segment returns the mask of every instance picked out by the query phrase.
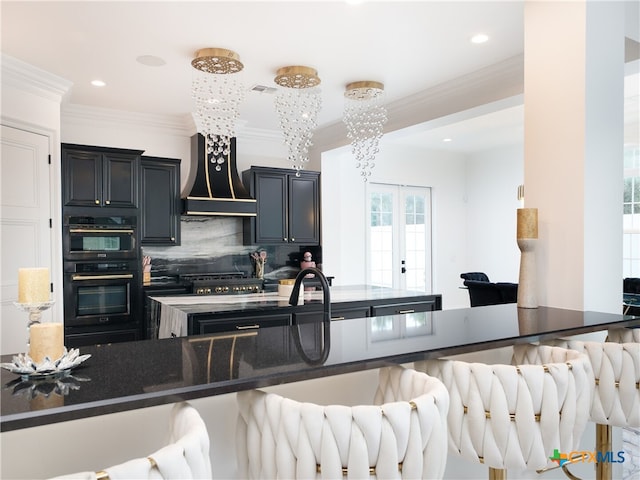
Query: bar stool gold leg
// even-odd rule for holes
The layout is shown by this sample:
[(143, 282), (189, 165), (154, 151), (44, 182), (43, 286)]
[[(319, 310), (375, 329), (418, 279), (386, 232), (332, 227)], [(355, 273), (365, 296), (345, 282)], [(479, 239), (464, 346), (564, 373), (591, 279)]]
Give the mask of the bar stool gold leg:
[(507, 470), (505, 469), (498, 469), (490, 467), (489, 468), (489, 480), (506, 480), (507, 478)]
[[(612, 428), (610, 425), (596, 424), (596, 450), (604, 456), (608, 452), (612, 451)], [(612, 464), (609, 462), (596, 462), (596, 480), (612, 480)]]

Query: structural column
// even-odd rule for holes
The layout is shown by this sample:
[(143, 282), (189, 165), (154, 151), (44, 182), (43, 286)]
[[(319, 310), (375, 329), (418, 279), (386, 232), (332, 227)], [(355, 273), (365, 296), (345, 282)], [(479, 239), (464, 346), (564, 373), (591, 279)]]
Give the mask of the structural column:
[(539, 304), (572, 309), (620, 312), (622, 293), (622, 235), (624, 76), (624, 2), (597, 2), (582, 0), (562, 2), (538, 0), (528, 0), (525, 5), (525, 79), (524, 83), (525, 137), (525, 207), (539, 209), (539, 238), (537, 250)]

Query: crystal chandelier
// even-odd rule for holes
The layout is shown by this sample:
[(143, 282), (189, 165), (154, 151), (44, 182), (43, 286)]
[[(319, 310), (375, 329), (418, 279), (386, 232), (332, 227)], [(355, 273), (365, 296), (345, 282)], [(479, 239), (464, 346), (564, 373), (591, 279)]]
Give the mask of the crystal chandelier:
[(343, 120), (347, 128), (347, 135), (351, 142), (353, 154), (356, 160), (356, 168), (360, 169), (360, 173), (364, 181), (367, 181), (375, 164), (375, 157), (379, 150), (379, 142), (383, 134), (383, 127), (387, 121), (387, 112), (382, 102), (384, 95), (384, 86), (381, 82), (369, 81), (359, 81), (348, 84), (345, 91), (345, 108)]
[(192, 96), (195, 101), (195, 109), (194, 118), (197, 131), (205, 137), (208, 155), (212, 155), (210, 161), (216, 163), (216, 170), (220, 171), (223, 163), (230, 152), (231, 138), (235, 136), (235, 127), (239, 114), (238, 108), (244, 97), (244, 86), (238, 77), (244, 65), (240, 62), (239, 55), (230, 50), (219, 48), (207, 48), (196, 51), (195, 57), (191, 63), (194, 68), (192, 88)]
[(320, 80), (315, 69), (303, 66), (291, 66), (280, 68), (274, 80), (281, 87), (275, 95), (275, 106), (288, 150), (288, 159), (298, 177), (308, 160), (308, 151), (312, 144), (311, 139), (317, 124), (317, 115), (321, 108), (321, 97), (319, 88)]

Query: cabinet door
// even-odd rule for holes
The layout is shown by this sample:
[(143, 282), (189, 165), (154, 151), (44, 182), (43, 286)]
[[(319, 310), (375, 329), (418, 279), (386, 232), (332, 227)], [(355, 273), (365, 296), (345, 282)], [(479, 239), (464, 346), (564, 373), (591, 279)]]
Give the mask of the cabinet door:
[(287, 202), (286, 198), (287, 186), (287, 177), (281, 174), (260, 172), (255, 174), (255, 193), (257, 202), (256, 233), (255, 243), (260, 244), (287, 243), (289, 240), (287, 232)]
[[(245, 358), (245, 361), (257, 369), (281, 365), (289, 362), (289, 327), (292, 317), (288, 314), (269, 314), (261, 315), (257, 314), (252, 316), (235, 318), (231, 320), (225, 320), (220, 318), (202, 319), (195, 319), (189, 335), (198, 335), (224, 333), (234, 334), (241, 333), (256, 333), (255, 344), (255, 350), (252, 356)], [(283, 328), (267, 328), (270, 326)]]
[(171, 246), (180, 244), (180, 193), (179, 189), (180, 173), (180, 160), (142, 158), (141, 165), (141, 176), (140, 180), (141, 196), (141, 220), (140, 237), (142, 245), (164, 245)]
[(63, 202), (65, 206), (101, 206), (102, 202), (102, 155), (99, 153), (68, 150), (63, 149), (62, 156), (63, 194)]
[(126, 207), (137, 208), (138, 184), (138, 167), (139, 157), (134, 155), (124, 154), (108, 153), (103, 155), (103, 205), (113, 207)]
[(299, 243), (307, 245), (315, 245), (319, 244), (320, 231), (320, 221), (319, 214), (320, 210), (319, 201), (319, 176), (316, 174), (303, 174), (299, 177), (289, 174), (288, 185), (289, 192), (288, 197), (288, 225), (289, 241), (292, 243)]

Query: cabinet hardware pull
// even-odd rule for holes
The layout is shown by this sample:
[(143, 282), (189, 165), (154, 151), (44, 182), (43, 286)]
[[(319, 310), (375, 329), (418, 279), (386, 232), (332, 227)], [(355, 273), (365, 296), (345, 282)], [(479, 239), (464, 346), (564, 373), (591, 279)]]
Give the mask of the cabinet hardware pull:
[(175, 237), (171, 237), (170, 239), (171, 241), (175, 241)]
[(291, 240), (293, 243), (295, 240), (295, 238), (292, 237)]
[(110, 200), (106, 200), (105, 203), (108, 205), (110, 205)]
[(97, 198), (95, 201), (96, 206), (97, 205), (101, 204), (100, 203), (100, 202)]
[(132, 234), (134, 233), (133, 229), (90, 229), (76, 228), (72, 228), (68, 230), (71, 233), (94, 233), (92, 234), (101, 233), (125, 233)]
[(345, 320), (345, 317), (343, 316), (340, 316), (336, 317), (331, 317), (331, 320)]
[(236, 326), (236, 329), (239, 330), (255, 329), (259, 329), (260, 327), (259, 325), (255, 324), (254, 325)]
[(398, 313), (401, 314), (415, 313), (415, 310), (413, 309), (409, 309), (407, 310), (399, 310)]
[(125, 279), (132, 279), (134, 274), (116, 274), (114, 275), (72, 275), (72, 280), (75, 281), (98, 280)]
[(286, 236), (285, 238), (284, 236), (283, 241), (287, 241), (288, 240)]

